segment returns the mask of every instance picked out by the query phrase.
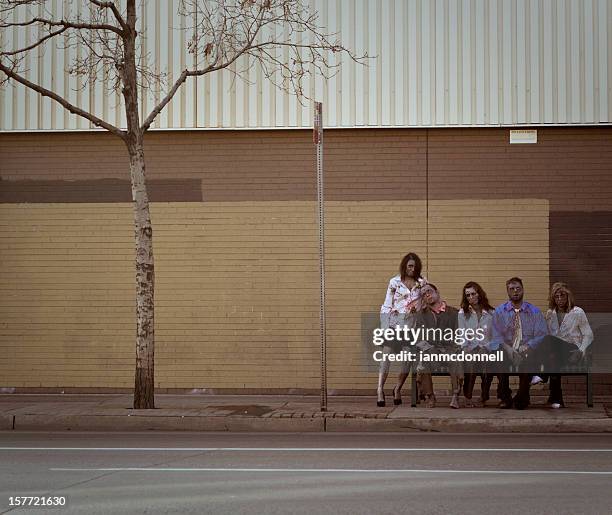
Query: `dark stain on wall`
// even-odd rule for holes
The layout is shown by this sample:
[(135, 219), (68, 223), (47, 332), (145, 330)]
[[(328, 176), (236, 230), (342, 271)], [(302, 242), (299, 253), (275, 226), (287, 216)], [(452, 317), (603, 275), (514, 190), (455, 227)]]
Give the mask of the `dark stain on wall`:
[[(117, 179), (63, 180), (18, 180), (12, 181), (0, 179), (0, 203), (99, 203), (130, 202), (132, 198), (130, 181)], [(169, 202), (195, 202), (202, 201), (202, 194), (201, 181), (194, 179), (157, 179), (148, 181), (148, 191), (150, 201)]]
[(575, 212), (563, 211), (551, 211), (549, 217), (550, 237), (550, 283), (560, 281), (567, 282), (575, 294), (577, 304), (589, 312), (612, 312), (612, 211)]

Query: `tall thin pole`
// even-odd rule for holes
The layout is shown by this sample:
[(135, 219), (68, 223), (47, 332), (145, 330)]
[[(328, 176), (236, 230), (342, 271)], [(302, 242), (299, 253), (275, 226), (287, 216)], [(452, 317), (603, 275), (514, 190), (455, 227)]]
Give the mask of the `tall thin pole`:
[(314, 118), (314, 126), (313, 139), (316, 146), (317, 168), (317, 191), (318, 213), (319, 239), (319, 257), (320, 279), (320, 333), (321, 355), (321, 378), (320, 401), (320, 409), (322, 412), (327, 411), (327, 379), (326, 358), (327, 350), (326, 339), (325, 274), (324, 207), (323, 184), (323, 138), (322, 115), (322, 103), (315, 101)]

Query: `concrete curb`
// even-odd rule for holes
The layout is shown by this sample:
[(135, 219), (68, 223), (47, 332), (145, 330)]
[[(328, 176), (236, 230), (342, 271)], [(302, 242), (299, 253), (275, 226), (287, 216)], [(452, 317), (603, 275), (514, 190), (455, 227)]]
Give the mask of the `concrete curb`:
[(612, 433), (612, 419), (607, 418), (587, 419), (557, 419), (551, 420), (533, 419), (469, 418), (462, 419), (433, 417), (405, 418), (335, 418), (331, 417), (297, 418), (222, 416), (217, 417), (205, 416), (100, 415), (61, 415), (20, 414), (13, 416), (4, 416), (0, 418), (0, 431), (95, 431), (118, 432), (143, 431), (289, 432), (423, 432), (468, 433), (498, 432), (511, 433)]
[[(14, 430), (25, 431), (102, 431), (113, 432), (146, 431), (190, 431), (243, 432), (320, 432), (324, 430), (324, 423), (322, 419), (237, 417), (161, 416), (133, 415), (57, 415), (53, 416), (43, 415), (24, 415), (15, 415)], [(4, 429), (11, 429), (10, 425)]]
[(11, 430), (13, 429), (14, 417), (13, 415), (0, 415), (0, 431)]
[(595, 433), (612, 433), (612, 419), (604, 419), (538, 420), (517, 419), (513, 420), (501, 419), (456, 419), (434, 418), (398, 418), (394, 419), (327, 419), (326, 432), (365, 432), (369, 431), (378, 432), (431, 432), (454, 433)]

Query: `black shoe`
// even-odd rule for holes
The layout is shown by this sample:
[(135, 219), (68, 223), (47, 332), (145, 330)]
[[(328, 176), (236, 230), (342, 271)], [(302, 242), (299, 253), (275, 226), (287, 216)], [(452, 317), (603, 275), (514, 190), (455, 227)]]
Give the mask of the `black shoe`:
[(519, 398), (518, 396), (513, 399), (513, 405), (514, 409), (520, 410), (524, 410), (528, 407), (530, 403), (530, 399), (528, 398)]
[(382, 395), (382, 400), (377, 400), (377, 407), (385, 407), (386, 404), (385, 399), (385, 395), (383, 390)]
[(400, 396), (399, 399), (396, 395), (396, 388), (394, 388), (393, 391), (393, 401), (394, 405), (401, 405), (402, 403), (402, 399)]

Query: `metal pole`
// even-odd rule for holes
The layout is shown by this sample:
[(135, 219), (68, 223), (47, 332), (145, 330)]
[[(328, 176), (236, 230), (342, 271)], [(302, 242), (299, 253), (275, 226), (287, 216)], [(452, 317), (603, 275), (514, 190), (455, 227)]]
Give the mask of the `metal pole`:
[(314, 118), (314, 126), (313, 139), (316, 146), (317, 168), (317, 191), (318, 213), (319, 239), (319, 257), (320, 279), (320, 333), (321, 355), (321, 379), (320, 402), (320, 409), (322, 412), (327, 411), (327, 380), (326, 357), (327, 350), (326, 346), (325, 289), (325, 262), (324, 219), (323, 173), (323, 138), (322, 115), (322, 103), (315, 101)]

